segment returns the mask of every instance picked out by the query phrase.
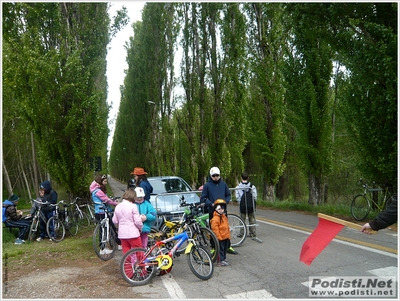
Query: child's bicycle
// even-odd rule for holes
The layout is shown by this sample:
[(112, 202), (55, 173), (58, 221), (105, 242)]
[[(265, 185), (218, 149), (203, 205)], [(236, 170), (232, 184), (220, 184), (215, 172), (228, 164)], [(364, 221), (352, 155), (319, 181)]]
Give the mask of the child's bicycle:
[[(190, 242), (185, 249), (185, 254), (187, 254), (187, 261), (193, 274), (200, 279), (207, 280), (211, 278), (213, 273), (214, 267), (210, 254), (193, 239), (189, 237), (186, 231), (166, 239), (157, 241), (148, 249), (142, 248), (134, 248), (128, 251), (122, 258), (120, 265), (120, 271), (123, 279), (131, 285), (136, 286), (148, 284), (155, 275), (168, 273), (171, 271), (174, 257), (180, 255), (175, 252), (181, 245), (188, 241)], [(173, 245), (171, 249), (168, 248)]]
[[(368, 215), (371, 209), (378, 209), (380, 212), (386, 209), (392, 201), (395, 196), (391, 191), (391, 185), (385, 185), (385, 188), (377, 187), (379, 188), (370, 188), (367, 184), (363, 184), (364, 192), (361, 194), (356, 195), (352, 201), (351, 206), (351, 213), (354, 219), (361, 221), (365, 219)], [(381, 202), (377, 202), (374, 200), (373, 193), (378, 193), (382, 191)], [(362, 183), (362, 179), (360, 179), (359, 182)]]

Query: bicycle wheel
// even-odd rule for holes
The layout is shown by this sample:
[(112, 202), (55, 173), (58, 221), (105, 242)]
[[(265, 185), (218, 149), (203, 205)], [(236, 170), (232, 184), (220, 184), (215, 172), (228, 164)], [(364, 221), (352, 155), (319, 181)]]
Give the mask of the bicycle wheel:
[(156, 274), (158, 263), (157, 261), (147, 261), (146, 250), (145, 248), (131, 248), (122, 258), (120, 265), (120, 272), (124, 280), (128, 283), (133, 286), (137, 286), (144, 285), (148, 284), (151, 280)]
[(33, 218), (31, 225), (29, 229), (28, 237), (28, 241), (34, 241), (36, 238), (39, 227), (39, 219), (37, 218)]
[(91, 223), (89, 216), (84, 212), (82, 211), (74, 211), (74, 216), (78, 224), (78, 229), (83, 229), (89, 227)]
[(211, 257), (207, 250), (201, 246), (193, 246), (190, 252), (187, 257), (188, 264), (193, 274), (200, 279), (207, 280), (211, 278), (213, 273), (214, 267)]
[(351, 213), (354, 219), (360, 221), (364, 220), (368, 215), (371, 209), (371, 205), (368, 199), (362, 194), (358, 194), (360, 195), (355, 196), (351, 204)]
[(96, 227), (93, 233), (93, 247), (96, 254), (100, 259), (106, 261), (110, 260), (114, 256), (117, 246), (116, 239), (116, 235), (113, 229), (109, 225), (109, 233), (107, 233), (107, 228), (105, 223), (99, 223)]
[(394, 199), (395, 198), (397, 198), (397, 196), (391, 195), (386, 201), (385, 206), (385, 210), (387, 210), (387, 209)]
[(72, 236), (74, 236), (78, 233), (79, 227), (76, 217), (73, 213), (72, 211), (68, 211), (67, 221), (66, 222), (69, 232)]
[[(60, 242), (64, 239), (65, 235), (65, 228), (63, 222), (56, 216), (52, 216), (48, 221), (46, 225), (47, 234), (49, 235), (50, 239), (54, 242)], [(53, 236), (52, 232), (54, 232)]]
[(193, 234), (192, 238), (194, 238), (199, 244), (201, 246), (211, 255), (212, 262), (216, 261), (218, 257), (220, 249), (219, 242), (216, 236), (212, 231), (211, 229), (203, 227), (199, 227), (198, 231), (193, 230)]
[(230, 238), (231, 246), (234, 247), (238, 246), (242, 244), (246, 238), (247, 234), (247, 228), (246, 224), (243, 219), (239, 216), (235, 214), (231, 214), (229, 213), (227, 214), (228, 218), (230, 230), (230, 232), (231, 240)]

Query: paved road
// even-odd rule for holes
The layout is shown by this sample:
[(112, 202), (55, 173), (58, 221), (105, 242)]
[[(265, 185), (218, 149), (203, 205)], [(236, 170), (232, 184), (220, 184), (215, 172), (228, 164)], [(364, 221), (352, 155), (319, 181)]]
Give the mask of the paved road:
[[(336, 277), (349, 276), (361, 276), (366, 277), (383, 275), (397, 277), (398, 264), (397, 259), (397, 232), (385, 229), (381, 231), (376, 235), (367, 235), (346, 226), (339, 234), (314, 261), (310, 267), (299, 261), (299, 254), (303, 243), (318, 224), (318, 218), (313, 215), (309, 215), (296, 212), (282, 212), (274, 210), (259, 210), (257, 212), (257, 236), (264, 242), (260, 243), (247, 238), (243, 244), (236, 248), (240, 255), (228, 255), (230, 267), (216, 267), (213, 277), (207, 281), (203, 281), (195, 277), (189, 270), (185, 256), (181, 256), (175, 259), (171, 274), (155, 278), (150, 285), (131, 288), (136, 292), (144, 293), (147, 297), (157, 299), (196, 299), (200, 298), (223, 299), (309, 298), (308, 283), (310, 276)], [(109, 182), (115, 194), (121, 196), (126, 185), (112, 179)], [(232, 213), (238, 213), (238, 206), (229, 205), (228, 210)], [(117, 264), (120, 259), (120, 255), (116, 257)]]

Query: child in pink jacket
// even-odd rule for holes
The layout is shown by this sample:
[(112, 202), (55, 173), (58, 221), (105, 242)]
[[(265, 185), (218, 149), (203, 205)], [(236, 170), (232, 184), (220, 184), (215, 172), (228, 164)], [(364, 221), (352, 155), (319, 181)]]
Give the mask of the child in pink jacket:
[(132, 248), (138, 247), (142, 247), (142, 243), (140, 235), (143, 226), (142, 219), (140, 215), (137, 207), (135, 203), (136, 194), (133, 189), (129, 189), (125, 191), (122, 197), (122, 202), (117, 206), (116, 206), (112, 220), (114, 224), (118, 227), (118, 237), (121, 241), (122, 249), (122, 253), (124, 254)]

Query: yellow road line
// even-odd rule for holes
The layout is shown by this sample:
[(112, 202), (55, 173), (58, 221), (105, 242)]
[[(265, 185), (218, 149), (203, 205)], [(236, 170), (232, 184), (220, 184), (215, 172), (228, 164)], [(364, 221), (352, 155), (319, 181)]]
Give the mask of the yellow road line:
[[(391, 253), (396, 254), (398, 254), (398, 250), (396, 249), (391, 248), (378, 245), (358, 240), (345, 237), (339, 235), (334, 238), (336, 239), (349, 242), (360, 245)], [(278, 221), (274, 220), (272, 220), (262, 217), (257, 217), (257, 220), (261, 220), (267, 222), (283, 226), (300, 230), (312, 233), (315, 230), (309, 228), (298, 226)]]

